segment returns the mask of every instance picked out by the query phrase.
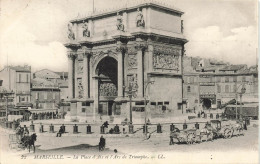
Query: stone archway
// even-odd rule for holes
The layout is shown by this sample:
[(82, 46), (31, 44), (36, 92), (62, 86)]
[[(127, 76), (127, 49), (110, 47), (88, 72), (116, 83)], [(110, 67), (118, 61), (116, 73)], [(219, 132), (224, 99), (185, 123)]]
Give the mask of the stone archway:
[(118, 73), (117, 68), (118, 66), (117, 61), (114, 57), (106, 56), (100, 60), (97, 65), (95, 71), (96, 77), (97, 75), (98, 85), (97, 89), (98, 91), (98, 113), (102, 115), (113, 115), (115, 110), (115, 104), (114, 100), (116, 99), (117, 95), (118, 88), (117, 84), (118, 78), (117, 72)]

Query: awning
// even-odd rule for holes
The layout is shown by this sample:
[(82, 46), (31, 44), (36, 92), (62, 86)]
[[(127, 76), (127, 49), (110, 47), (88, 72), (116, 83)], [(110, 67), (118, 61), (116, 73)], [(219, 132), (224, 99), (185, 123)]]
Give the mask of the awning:
[(37, 113), (35, 114), (40, 113), (44, 113), (53, 112), (57, 112), (57, 109), (28, 109), (28, 111), (30, 111), (32, 113)]

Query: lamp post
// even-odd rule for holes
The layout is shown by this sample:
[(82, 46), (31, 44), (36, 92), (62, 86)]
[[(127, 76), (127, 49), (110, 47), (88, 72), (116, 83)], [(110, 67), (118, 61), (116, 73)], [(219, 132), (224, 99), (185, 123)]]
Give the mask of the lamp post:
[[(128, 123), (132, 124), (133, 123), (132, 120), (132, 100), (133, 94), (137, 91), (132, 89), (132, 85), (129, 85), (128, 90), (126, 90), (124, 91), (128, 94), (130, 102), (130, 122)], [(126, 88), (125, 85), (124, 88)]]
[(146, 129), (147, 125), (147, 111), (146, 108), (147, 104), (146, 100), (147, 102), (146, 95), (146, 90), (149, 84), (154, 84), (154, 81), (147, 81), (144, 89), (144, 92), (145, 96), (144, 94), (145, 104), (145, 128), (144, 126), (145, 130), (145, 139), (147, 139), (147, 127)]
[[(238, 115), (237, 110), (237, 104), (238, 106), (237, 102), (238, 98), (238, 93), (240, 96), (240, 113), (242, 110), (242, 95), (246, 92), (246, 88), (245, 88), (244, 84), (239, 85), (236, 89), (236, 121), (238, 118), (237, 113)], [(242, 86), (241, 91), (239, 94), (237, 91), (238, 90), (240, 86)]]

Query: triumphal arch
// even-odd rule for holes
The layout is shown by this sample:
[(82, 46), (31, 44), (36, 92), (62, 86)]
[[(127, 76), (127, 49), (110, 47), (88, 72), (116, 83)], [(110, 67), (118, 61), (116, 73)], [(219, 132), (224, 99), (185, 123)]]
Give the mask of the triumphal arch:
[(76, 119), (89, 122), (108, 119), (120, 121), (129, 121), (132, 117), (133, 123), (142, 122), (145, 115), (152, 121), (155, 117), (167, 118), (182, 113), (182, 71), (183, 63), (184, 45), (187, 41), (183, 34), (183, 22), (182, 18), (183, 12), (177, 9), (153, 3), (145, 3), (126, 7), (117, 10), (100, 13), (95, 13), (90, 16), (71, 20), (68, 26), (68, 41), (65, 45), (67, 49), (67, 53), (69, 64), (69, 91), (70, 111), (68, 115), (70, 119)]

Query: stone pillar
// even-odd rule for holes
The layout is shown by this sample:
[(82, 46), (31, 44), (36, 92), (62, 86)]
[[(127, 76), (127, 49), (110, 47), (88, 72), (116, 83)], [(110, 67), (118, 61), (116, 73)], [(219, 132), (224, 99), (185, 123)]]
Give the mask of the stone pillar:
[(153, 71), (153, 46), (154, 45), (150, 44), (148, 46), (147, 56), (148, 60), (148, 71), (151, 72)]
[(143, 97), (143, 60), (142, 49), (138, 49), (137, 54), (137, 59), (138, 63), (137, 66), (138, 64), (137, 69), (137, 79), (138, 89), (137, 96), (139, 97)]
[(98, 86), (99, 84), (97, 83), (99, 83), (97, 78), (93, 79), (93, 86), (94, 96), (93, 94), (94, 102), (93, 117), (94, 120), (96, 120), (96, 113), (98, 113), (99, 103), (99, 93)]
[(90, 94), (89, 96), (89, 59), (90, 51), (85, 51), (83, 55), (83, 77), (82, 81), (84, 90), (84, 97), (85, 99), (89, 98)]
[(143, 52), (146, 47), (146, 43), (144, 42), (139, 38), (137, 38), (136, 44), (135, 48), (136, 46), (137, 52), (137, 82), (138, 86), (137, 97), (143, 97), (144, 84), (144, 80), (143, 77), (144, 79), (143, 72), (144, 74), (143, 63)]
[(73, 52), (69, 51), (68, 52), (68, 76), (69, 82), (68, 80), (69, 96), (70, 99), (74, 98), (74, 64), (75, 56)]
[(125, 47), (126, 48), (124, 44), (120, 43), (117, 44), (117, 48), (118, 64), (118, 95), (119, 99), (121, 97), (123, 97), (123, 84), (124, 86), (123, 82), (124, 84), (123, 77), (124, 77), (123, 70), (124, 69), (123, 66), (123, 56), (125, 51)]

